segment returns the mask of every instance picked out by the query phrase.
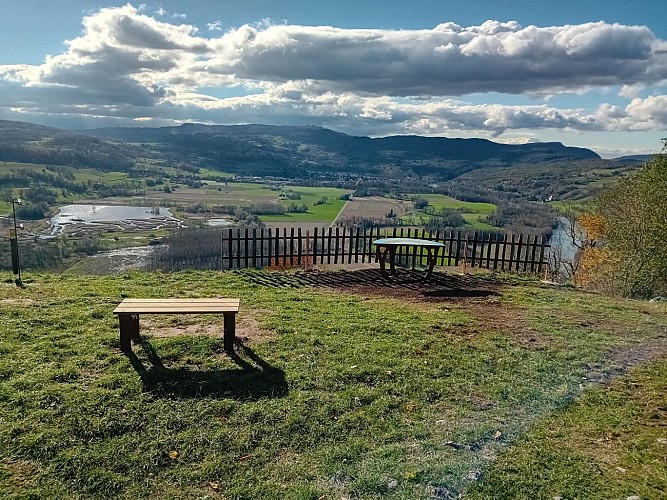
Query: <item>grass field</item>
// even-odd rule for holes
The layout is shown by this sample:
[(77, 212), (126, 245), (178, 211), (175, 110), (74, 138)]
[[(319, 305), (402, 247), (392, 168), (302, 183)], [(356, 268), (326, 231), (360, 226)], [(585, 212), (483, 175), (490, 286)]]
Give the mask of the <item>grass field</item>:
[[(0, 496), (28, 498), (398, 498), (402, 499), (453, 498), (464, 492), (476, 498), (614, 498), (631, 491), (645, 499), (665, 496), (667, 469), (659, 440), (665, 438), (664, 409), (667, 405), (664, 362), (651, 362), (656, 352), (664, 356), (667, 305), (618, 300), (526, 280), (485, 275), (449, 279), (463, 287), (487, 292), (464, 299), (451, 291), (424, 298), (417, 287), (345, 288), (355, 274), (331, 273), (329, 280), (344, 288), (305, 288), (296, 275), (258, 271), (234, 272), (133, 273), (107, 277), (38, 274), (25, 271), (26, 287), (15, 287), (9, 274), (0, 275)], [(146, 340), (134, 347), (135, 357), (121, 355), (113, 308), (124, 297), (240, 297), (238, 335), (243, 342), (234, 358), (222, 353), (219, 318), (208, 316), (142, 316)], [(610, 389), (599, 384), (612, 378)], [(624, 375), (630, 365), (642, 366)]]
[(16, 162), (0, 161), (0, 169), (13, 170), (24, 170), (22, 169), (31, 170), (45, 170), (45, 165), (39, 164), (24, 163)]
[[(281, 202), (287, 206), (292, 202), (300, 205), (304, 204), (308, 205), (308, 212), (304, 213), (287, 213), (283, 215), (273, 216), (262, 216), (261, 220), (266, 223), (287, 221), (292, 222), (318, 222), (329, 223), (333, 221), (345, 204), (345, 201), (337, 198), (348, 191), (334, 188), (292, 186), (287, 187), (300, 194), (302, 198), (294, 201), (288, 200)], [(318, 205), (314, 204), (322, 198), (328, 198), (327, 202)]]
[[(236, 205), (242, 207), (264, 203), (280, 202), (286, 207), (293, 202), (299, 205), (308, 204), (308, 213), (287, 213), (283, 215), (269, 216), (261, 216), (262, 221), (269, 223), (274, 222), (319, 222), (328, 223), (332, 222), (345, 203), (339, 196), (347, 191), (335, 188), (284, 186), (284, 190), (288, 189), (301, 195), (301, 199), (293, 200), (280, 200), (281, 189), (270, 189), (271, 185), (255, 183), (213, 183), (206, 187), (198, 189), (186, 188), (179, 188), (170, 193), (162, 191), (148, 191), (143, 198), (157, 203), (180, 204), (193, 204), (201, 202), (210, 205)], [(327, 202), (319, 205), (314, 204), (323, 197), (329, 198)], [(126, 200), (126, 203), (133, 203), (132, 198)], [(122, 200), (115, 197), (116, 201)]]
[(235, 174), (231, 173), (207, 168), (200, 168), (199, 173), (200, 171), (200, 175), (205, 176), (209, 176), (227, 178), (233, 178)]
[[(463, 209), (470, 211), (470, 213), (463, 213), (461, 214), (466, 221), (466, 223), (476, 230), (496, 230), (498, 229), (484, 222), (477, 220), (480, 218), (484, 219), (496, 210), (496, 205), (489, 203), (466, 202), (441, 194), (416, 194), (411, 196), (427, 199), (430, 207), (437, 210), (444, 209), (450, 209), (454, 210)], [(423, 217), (430, 217), (426, 214), (419, 211), (419, 215)]]
[(102, 183), (112, 185), (124, 182), (130, 180), (130, 178), (128, 174), (124, 172), (104, 172), (92, 169), (77, 169), (75, 172), (75, 181), (79, 183), (89, 181)]

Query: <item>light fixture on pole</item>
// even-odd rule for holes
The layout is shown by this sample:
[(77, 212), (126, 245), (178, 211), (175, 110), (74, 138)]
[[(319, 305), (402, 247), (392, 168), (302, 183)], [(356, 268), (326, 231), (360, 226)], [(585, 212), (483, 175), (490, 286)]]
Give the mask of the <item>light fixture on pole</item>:
[[(20, 262), (17, 227), (16, 219), (15, 206), (23, 204), (21, 198), (12, 198), (12, 207), (14, 228), (10, 232), (10, 238), (12, 262), (13, 273), (18, 276), (16, 282), (17, 286), (22, 284), (21, 277)], [(20, 229), (23, 229), (23, 224), (19, 224)]]

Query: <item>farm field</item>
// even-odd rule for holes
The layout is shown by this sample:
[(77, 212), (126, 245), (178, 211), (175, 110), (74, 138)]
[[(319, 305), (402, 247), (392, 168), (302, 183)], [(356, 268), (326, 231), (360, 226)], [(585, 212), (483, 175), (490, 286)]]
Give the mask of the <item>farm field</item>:
[[(8, 272), (0, 276), (1, 333), (0, 386), (0, 496), (42, 498), (394, 498), (398, 499), (483, 498), (662, 498), (667, 490), (667, 465), (664, 460), (665, 369), (667, 305), (616, 299), (503, 275), (440, 275), (432, 284), (377, 286), (377, 269), (325, 273), (235, 272), (129, 273), (104, 277), (25, 273), (25, 287), (15, 287)], [(241, 299), (235, 355), (223, 353), (219, 318), (212, 316), (141, 316), (143, 342), (135, 345), (131, 357), (119, 351), (118, 322), (112, 311), (122, 297), (237, 297)]]
[[(413, 196), (429, 200), (429, 207), (436, 210), (447, 209), (457, 210), (462, 209), (470, 212), (463, 212), (461, 213), (467, 224), (475, 230), (497, 230), (497, 228), (479, 220), (481, 218), (483, 219), (496, 211), (496, 205), (489, 203), (482, 203), (461, 201), (445, 195), (439, 194), (414, 194)], [(430, 217), (421, 210), (418, 215), (421, 217)]]
[[(210, 205), (235, 205), (246, 207), (255, 204), (279, 202), (286, 206), (292, 203), (299, 205), (305, 204), (309, 206), (309, 213), (303, 214), (288, 214), (272, 217), (266, 220), (282, 221), (299, 220), (332, 221), (344, 205), (344, 201), (336, 199), (347, 191), (334, 188), (306, 187), (298, 186), (284, 186), (284, 189), (276, 189), (267, 184), (243, 183), (212, 183), (202, 188), (194, 188), (180, 187), (168, 193), (163, 190), (147, 190), (145, 195), (141, 197), (141, 203), (165, 204), (170, 205), (204, 203)], [(138, 202), (135, 197), (116, 197), (99, 200), (97, 202), (124, 203), (132, 204)], [(293, 200), (281, 199), (280, 194), (286, 190), (290, 190), (301, 195), (300, 199)], [(328, 202), (317, 206), (313, 204), (324, 197), (328, 198)]]
[(375, 196), (373, 197), (355, 197), (346, 205), (344, 210), (339, 217), (343, 219), (363, 218), (379, 220), (384, 220), (389, 212), (393, 211), (398, 218), (408, 213), (412, 208), (413, 204), (409, 201), (392, 199)]
[(233, 178), (235, 174), (231, 173), (222, 171), (203, 167), (200, 167), (199, 174), (204, 177), (212, 177)]
[(102, 183), (112, 185), (127, 181), (131, 181), (129, 175), (124, 172), (104, 172), (93, 169), (76, 169), (78, 170), (73, 170), (74, 176), (76, 182), (84, 182), (89, 181)]

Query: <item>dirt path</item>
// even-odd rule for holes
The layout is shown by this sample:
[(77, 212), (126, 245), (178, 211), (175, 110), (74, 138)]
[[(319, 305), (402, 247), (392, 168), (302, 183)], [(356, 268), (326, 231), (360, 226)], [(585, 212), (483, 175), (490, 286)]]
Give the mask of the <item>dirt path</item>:
[(337, 221), (341, 216), (350, 202), (351, 201), (347, 200), (337, 215), (328, 227), (330, 228), (334, 227)]

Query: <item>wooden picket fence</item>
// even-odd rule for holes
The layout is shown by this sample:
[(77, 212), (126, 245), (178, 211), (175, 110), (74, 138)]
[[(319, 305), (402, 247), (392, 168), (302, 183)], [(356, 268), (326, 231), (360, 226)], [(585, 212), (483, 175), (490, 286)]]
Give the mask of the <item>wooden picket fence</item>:
[[(316, 228), (312, 231), (295, 228), (226, 229), (221, 232), (219, 264), (220, 269), (265, 268), (283, 269), (296, 267), (307, 268), (311, 265), (372, 263), (376, 261), (374, 240), (387, 237), (418, 238), (441, 242), (445, 245), (444, 250), (439, 252), (436, 265), (441, 266), (464, 266), (523, 273), (542, 273), (545, 268), (549, 245), (548, 237), (478, 232), (471, 234), (460, 231), (438, 231), (434, 233), (411, 228), (395, 228), (391, 229), (348, 227)], [(425, 250), (414, 247), (399, 247), (396, 256), (398, 265), (420, 267), (426, 263)]]

